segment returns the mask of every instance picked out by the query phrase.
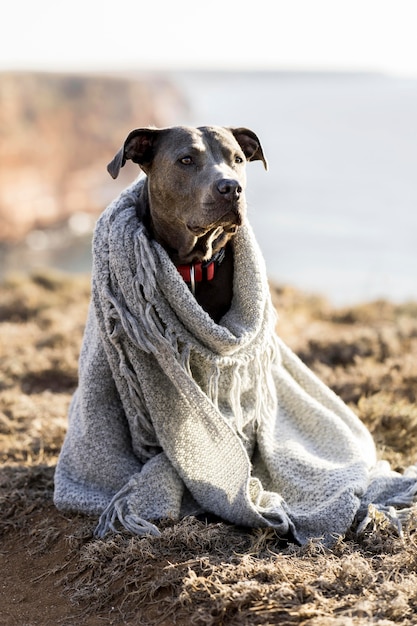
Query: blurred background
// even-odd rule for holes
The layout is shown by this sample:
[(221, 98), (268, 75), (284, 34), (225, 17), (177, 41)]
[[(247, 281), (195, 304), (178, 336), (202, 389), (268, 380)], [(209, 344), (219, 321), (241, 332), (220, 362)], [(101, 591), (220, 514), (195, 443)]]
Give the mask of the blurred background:
[(3, 8), (0, 26), (0, 277), (12, 271), (26, 271), (45, 266), (72, 272), (90, 272), (92, 228), (99, 213), (139, 172), (131, 163), (114, 182), (105, 169), (131, 129), (149, 125), (214, 124), (251, 127), (260, 137), (270, 167), (266, 173), (259, 162), (248, 165), (248, 214), (264, 254), (271, 280), (324, 295), (335, 305), (347, 305), (383, 297), (398, 302), (417, 299), (417, 67), (417, 3), (413, 0), (228, 0), (211, 0), (205, 3), (188, 0), (143, 2), (139, 0), (89, 1), (16, 0)]

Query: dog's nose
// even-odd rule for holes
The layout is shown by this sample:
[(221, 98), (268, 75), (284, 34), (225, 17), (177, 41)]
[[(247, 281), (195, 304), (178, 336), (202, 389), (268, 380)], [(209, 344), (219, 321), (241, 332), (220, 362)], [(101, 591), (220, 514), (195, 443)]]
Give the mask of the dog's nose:
[(223, 196), (228, 199), (238, 198), (242, 192), (242, 188), (238, 181), (231, 179), (221, 179), (217, 184), (217, 189), (219, 193)]

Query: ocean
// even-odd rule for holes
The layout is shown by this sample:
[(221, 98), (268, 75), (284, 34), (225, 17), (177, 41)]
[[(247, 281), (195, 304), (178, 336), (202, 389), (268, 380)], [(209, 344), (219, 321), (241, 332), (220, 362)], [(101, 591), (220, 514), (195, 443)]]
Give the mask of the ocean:
[(417, 80), (374, 74), (338, 73), (256, 72), (229, 73), (213, 72), (178, 72), (173, 77), (186, 93), (191, 106), (191, 117), (186, 122), (198, 125), (213, 124), (249, 127), (258, 134), (269, 163), (269, 171), (265, 172), (260, 162), (248, 163), (248, 215), (263, 252), (271, 279), (314, 293), (320, 293), (336, 305), (348, 305), (383, 297), (398, 302), (417, 299)]

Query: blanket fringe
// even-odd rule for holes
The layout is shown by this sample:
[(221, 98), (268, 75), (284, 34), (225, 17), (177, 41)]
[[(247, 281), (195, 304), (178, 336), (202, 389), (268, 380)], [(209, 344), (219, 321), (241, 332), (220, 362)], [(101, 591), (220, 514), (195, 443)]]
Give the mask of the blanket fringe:
[(128, 500), (128, 496), (130, 492), (130, 486), (129, 483), (115, 495), (107, 507), (100, 516), (99, 522), (94, 532), (94, 536), (98, 538), (102, 538), (110, 531), (117, 533), (121, 531), (116, 527), (117, 522), (124, 528), (133, 534), (141, 536), (146, 535), (160, 536), (161, 534), (156, 525), (136, 515), (129, 512)]
[(134, 252), (136, 263), (136, 274), (134, 282), (136, 289), (143, 293), (146, 301), (150, 301), (153, 297), (156, 285), (155, 281), (156, 273), (156, 265), (154, 255), (151, 249), (151, 245), (144, 226), (140, 224), (135, 234), (134, 248)]
[(154, 456), (155, 450), (159, 447), (155, 433), (155, 431), (148, 413), (145, 408), (145, 403), (142, 390), (137, 377), (130, 365), (120, 345), (115, 344), (119, 357), (119, 370), (121, 375), (126, 382), (130, 398), (136, 411), (136, 422), (139, 427), (135, 431), (135, 436), (140, 445), (140, 454), (137, 452), (139, 458), (142, 463)]

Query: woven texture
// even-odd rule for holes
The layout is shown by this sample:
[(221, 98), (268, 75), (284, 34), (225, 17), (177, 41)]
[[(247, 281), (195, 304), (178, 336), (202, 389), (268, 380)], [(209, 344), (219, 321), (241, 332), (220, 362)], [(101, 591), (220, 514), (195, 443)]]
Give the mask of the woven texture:
[(233, 241), (235, 271), (233, 303), (230, 310), (217, 325), (197, 303), (163, 248), (149, 238), (135, 208), (146, 179), (140, 179), (120, 195), (101, 216), (95, 229), (91, 303), (79, 363), (79, 385), (70, 405), (68, 430), (57, 465), (55, 480), (55, 503), (58, 508), (100, 515), (97, 533), (100, 537), (120, 524), (135, 533), (159, 534), (155, 521), (208, 511), (238, 525), (274, 527), (280, 536), (290, 535), (301, 544), (315, 536), (330, 544), (356, 521), (366, 524), (370, 504), (382, 511), (398, 525), (414, 499), (417, 488), (417, 472), (414, 466), (403, 475), (393, 472), (385, 462), (377, 463), (373, 438), (354, 413), (300, 361), (275, 333), (276, 316), (270, 297), (263, 258), (248, 224), (240, 228)]

